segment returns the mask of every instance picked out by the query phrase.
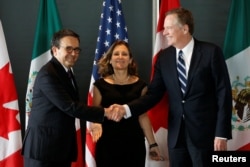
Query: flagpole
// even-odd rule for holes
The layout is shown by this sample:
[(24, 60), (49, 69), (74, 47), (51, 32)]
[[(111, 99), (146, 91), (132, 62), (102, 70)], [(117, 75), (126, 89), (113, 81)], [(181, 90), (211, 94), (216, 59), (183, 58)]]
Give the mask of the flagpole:
[(152, 43), (152, 55), (154, 54), (153, 51), (153, 49), (155, 45), (156, 31), (158, 18), (159, 16), (159, 1), (161, 0), (153, 0), (152, 3), (152, 40), (153, 38)]

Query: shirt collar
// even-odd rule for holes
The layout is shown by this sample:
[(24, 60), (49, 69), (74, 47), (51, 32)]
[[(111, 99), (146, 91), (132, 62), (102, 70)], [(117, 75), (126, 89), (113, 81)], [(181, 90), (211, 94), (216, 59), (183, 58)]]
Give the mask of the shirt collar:
[(192, 53), (192, 51), (194, 47), (194, 39), (192, 38), (188, 44), (182, 49), (180, 49), (176, 48), (176, 53), (178, 54), (180, 50), (182, 50), (184, 55), (190, 55), (188, 54)]

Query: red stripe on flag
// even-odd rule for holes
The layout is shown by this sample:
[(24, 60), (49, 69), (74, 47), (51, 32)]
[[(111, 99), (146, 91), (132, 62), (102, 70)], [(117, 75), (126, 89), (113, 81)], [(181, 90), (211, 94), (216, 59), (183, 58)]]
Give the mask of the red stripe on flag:
[(21, 144), (22, 146), (21, 132), (20, 117), (18, 105), (17, 94), (14, 79), (10, 62), (4, 34), (1, 21), (0, 19), (0, 57), (1, 55), (0, 62), (0, 86), (1, 84), (0, 91), (0, 147), (0, 167), (23, 167), (23, 158), (21, 155)]
[[(164, 21), (166, 12), (171, 9), (176, 8), (180, 6), (179, 0), (161, 0), (160, 9), (160, 13), (157, 27), (157, 31), (155, 44), (154, 51), (155, 52), (152, 59), (153, 59), (152, 63), (151, 80), (154, 74), (154, 65), (157, 60), (158, 55), (161, 49), (164, 49), (163, 45), (164, 46), (166, 42), (164, 36), (163, 38)], [(148, 114), (150, 119), (152, 123), (153, 128), (155, 132), (161, 127), (166, 128), (167, 130), (168, 110), (168, 99), (166, 94), (157, 105), (150, 110), (149, 110)]]
[(168, 129), (168, 125), (166, 120), (168, 120), (168, 112), (166, 112), (168, 109), (168, 103), (166, 103), (167, 101), (167, 95), (165, 95), (159, 103), (155, 107), (150, 110), (152, 112), (148, 112), (148, 115), (150, 119), (151, 123), (153, 126), (154, 132), (156, 132), (160, 127), (164, 127), (164, 128)]
[(89, 151), (91, 152), (93, 157), (95, 157), (95, 145), (97, 145), (93, 142), (91, 134), (88, 132), (88, 128), (86, 131), (87, 131), (86, 134), (86, 139)]
[[(103, 0), (103, 4), (102, 2), (103, 7), (98, 34), (97, 42), (94, 61), (93, 66), (92, 75), (89, 92), (88, 97), (88, 105), (92, 105), (92, 90), (94, 81), (99, 78), (97, 62), (103, 55), (114, 41), (118, 39), (128, 42), (127, 28), (125, 24), (125, 20), (123, 16), (122, 8), (121, 4), (121, 0)], [(92, 140), (91, 134), (88, 131), (88, 124), (91, 122), (87, 122), (86, 142), (85, 157), (86, 162), (86, 166), (90, 167), (94, 167), (96, 166), (95, 159), (95, 144)], [(108, 29), (112, 30), (109, 32), (112, 34), (106, 33), (107, 28)], [(112, 20), (111, 22), (108, 20)]]
[[(155, 137), (156, 141), (161, 145), (160, 150), (163, 156), (167, 158), (168, 158), (167, 134), (168, 124), (168, 106), (169, 108), (168, 97), (166, 93), (157, 105), (156, 105), (148, 111), (148, 115), (155, 133)], [(154, 72), (154, 66), (161, 50), (167, 47), (167, 42), (165, 37), (163, 36), (164, 24), (165, 15), (168, 10), (179, 7), (180, 5), (179, 0), (161, 0), (160, 9), (155, 42), (154, 49), (154, 53), (152, 58), (152, 62), (151, 79), (153, 78)], [(167, 160), (162, 163), (153, 162), (148, 159), (146, 159), (146, 167), (154, 166), (155, 167), (168, 167), (169, 165), (169, 161)]]
[(247, 143), (249, 144), (242, 146), (244, 147), (239, 148), (238, 151), (249, 151), (250, 149), (250, 143)]
[(157, 27), (157, 32), (159, 32), (165, 28), (163, 26), (164, 24), (165, 15), (167, 11), (175, 8), (180, 7), (180, 3), (179, 0), (161, 0), (160, 9), (160, 14)]
[(18, 151), (7, 157), (1, 161), (0, 162), (0, 167), (14, 167), (19, 166), (19, 167), (23, 166), (23, 157), (21, 155), (21, 150)]
[[(87, 122), (86, 132), (86, 136), (84, 137), (86, 137), (85, 152), (85, 167), (94, 167), (96, 166), (94, 161), (96, 160), (94, 160), (95, 154), (95, 149), (96, 143), (93, 142), (92, 137), (90, 133), (88, 127), (88, 123), (90, 122)], [(91, 93), (91, 91), (89, 91), (88, 96), (88, 105), (92, 105), (92, 98), (93, 100)], [(91, 80), (91, 85), (92, 85), (94, 81)], [(87, 158), (88, 157), (90, 158)]]
[(79, 129), (76, 131), (77, 139), (77, 145), (78, 149), (77, 147), (78, 152), (77, 161), (72, 163), (71, 166), (72, 167), (83, 167), (84, 165), (84, 163), (83, 156), (84, 158), (83, 154), (84, 156), (83, 151), (82, 142), (81, 133), (81, 129)]

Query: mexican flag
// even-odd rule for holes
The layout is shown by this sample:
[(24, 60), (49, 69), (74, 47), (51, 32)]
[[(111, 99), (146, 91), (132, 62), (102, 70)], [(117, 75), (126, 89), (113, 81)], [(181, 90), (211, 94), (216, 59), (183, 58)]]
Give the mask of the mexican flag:
[[(52, 37), (55, 32), (59, 31), (62, 27), (61, 21), (55, 0), (40, 0), (39, 10), (37, 23), (34, 43), (31, 63), (28, 82), (26, 97), (26, 126), (27, 128), (28, 121), (28, 117), (30, 110), (31, 112), (32, 100), (32, 95), (34, 82), (37, 74), (41, 67), (45, 64), (50, 60), (52, 56), (50, 52), (50, 46)], [(81, 138), (80, 123), (79, 119), (76, 119), (77, 142), (78, 144), (78, 155), (77, 162), (72, 163), (72, 167), (79, 167), (83, 166), (83, 158), (82, 145)]]
[(228, 150), (250, 150), (250, 20), (250, 9), (249, 11), (250, 1), (248, 0), (232, 0), (231, 5), (226, 33), (224, 45), (224, 53), (229, 72), (231, 82), (233, 99), (232, 114), (232, 129), (233, 139), (228, 141)]
[(27, 88), (26, 97), (26, 106), (25, 104), (26, 112), (26, 125), (27, 127), (28, 119), (28, 115), (31, 110), (32, 103), (32, 99), (33, 87), (36, 76), (41, 67), (45, 64), (51, 59), (50, 48), (50, 42), (52, 37), (54, 33), (61, 29), (61, 21), (58, 12), (56, 4), (57, 3), (53, 0), (40, 0), (40, 2), (38, 16), (35, 35), (34, 44), (32, 54), (32, 58), (31, 62)]

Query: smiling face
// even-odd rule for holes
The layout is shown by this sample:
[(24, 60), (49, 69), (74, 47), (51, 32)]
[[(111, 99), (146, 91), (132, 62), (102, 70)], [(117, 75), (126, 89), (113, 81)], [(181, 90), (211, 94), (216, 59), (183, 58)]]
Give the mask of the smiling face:
[(62, 38), (61, 38), (60, 42), (60, 46), (59, 47), (53, 46), (52, 49), (54, 57), (64, 66), (68, 68), (73, 67), (79, 56), (79, 40), (76, 38), (72, 36), (66, 36)]
[(112, 53), (112, 55), (110, 60), (110, 64), (111, 64), (114, 70), (127, 70), (128, 68), (129, 62), (130, 64), (132, 60), (130, 56), (128, 48), (124, 45), (117, 45), (114, 49)]
[(170, 14), (168, 15), (167, 15), (164, 21), (164, 29), (163, 34), (167, 39), (168, 45), (171, 46), (171, 45), (177, 48), (183, 48), (186, 44), (187, 42), (190, 38), (191, 37), (189, 32), (188, 25), (186, 24), (182, 25), (178, 20), (177, 14)]

